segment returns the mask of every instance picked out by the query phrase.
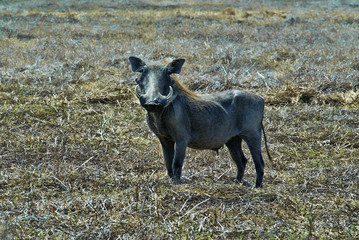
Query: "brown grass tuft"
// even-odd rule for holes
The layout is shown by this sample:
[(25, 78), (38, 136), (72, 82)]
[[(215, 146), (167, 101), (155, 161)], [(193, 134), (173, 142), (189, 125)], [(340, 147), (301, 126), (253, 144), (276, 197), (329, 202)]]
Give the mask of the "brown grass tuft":
[(226, 8), (222, 10), (221, 11), (222, 14), (225, 15), (229, 15), (233, 16), (236, 15), (236, 10), (234, 8), (230, 7)]

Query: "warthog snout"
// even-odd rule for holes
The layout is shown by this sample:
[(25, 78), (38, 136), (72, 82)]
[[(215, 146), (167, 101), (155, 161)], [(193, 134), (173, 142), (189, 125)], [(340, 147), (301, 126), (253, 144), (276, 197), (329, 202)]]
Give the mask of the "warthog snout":
[(163, 110), (163, 109), (168, 103), (168, 101), (170, 101), (173, 94), (173, 89), (170, 85), (169, 87), (167, 96), (163, 96), (162, 94), (150, 94), (152, 95), (146, 94), (142, 95), (140, 90), (139, 89), (139, 85), (136, 85), (135, 90), (136, 95), (139, 99), (141, 104), (147, 111), (154, 112)]
[(161, 101), (158, 99), (156, 99), (156, 100), (148, 102), (144, 104), (144, 108), (148, 111), (153, 112), (160, 111), (164, 108), (164, 104), (161, 104)]

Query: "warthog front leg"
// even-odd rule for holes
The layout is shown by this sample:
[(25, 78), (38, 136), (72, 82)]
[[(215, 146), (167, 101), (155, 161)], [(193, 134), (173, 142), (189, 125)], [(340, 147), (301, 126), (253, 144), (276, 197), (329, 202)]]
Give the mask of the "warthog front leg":
[(172, 165), (173, 167), (174, 151), (174, 142), (168, 140), (162, 139), (160, 139), (161, 144), (164, 157), (167, 171), (169, 177), (172, 178), (173, 176), (173, 170)]
[(174, 155), (172, 168), (173, 170), (173, 179), (175, 182), (179, 182), (181, 177), (182, 170), (185, 154), (187, 146), (187, 143), (183, 141), (179, 141), (181, 142), (176, 142), (175, 147), (175, 151)]

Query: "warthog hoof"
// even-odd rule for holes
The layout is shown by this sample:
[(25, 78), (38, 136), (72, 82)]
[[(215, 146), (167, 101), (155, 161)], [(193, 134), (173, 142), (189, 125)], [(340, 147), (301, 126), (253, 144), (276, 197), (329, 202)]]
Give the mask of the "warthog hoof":
[(235, 181), (241, 185), (245, 187), (253, 187), (253, 185), (248, 182), (243, 180), (239, 181), (239, 180), (235, 178), (234, 181)]
[(170, 183), (175, 184), (181, 184), (183, 181), (179, 178), (173, 177), (171, 178), (170, 179)]
[(249, 183), (245, 181), (242, 181), (242, 185), (246, 187), (251, 187), (253, 186)]

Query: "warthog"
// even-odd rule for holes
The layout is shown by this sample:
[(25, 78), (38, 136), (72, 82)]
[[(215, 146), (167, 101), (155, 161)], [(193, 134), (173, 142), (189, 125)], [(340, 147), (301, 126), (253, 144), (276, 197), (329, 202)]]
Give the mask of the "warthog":
[(264, 168), (264, 163), (261, 152), (261, 134), (263, 130), (268, 156), (269, 156), (262, 120), (264, 111), (264, 101), (262, 97), (248, 91), (232, 90), (211, 94), (197, 94), (188, 89), (171, 74), (179, 74), (184, 63), (185, 59), (178, 59), (163, 67), (156, 65), (147, 65), (140, 59), (133, 56), (129, 58), (133, 72), (137, 72), (141, 74), (136, 80), (135, 92), (141, 104), (147, 111), (147, 121), (150, 128), (160, 140), (168, 174), (171, 179), (176, 182), (180, 181), (186, 148), (218, 150), (225, 144), (228, 148), (231, 156), (237, 167), (237, 180), (241, 183), (247, 162), (241, 147), (242, 139), (246, 142), (250, 150), (256, 168), (256, 187), (262, 187)]

